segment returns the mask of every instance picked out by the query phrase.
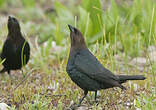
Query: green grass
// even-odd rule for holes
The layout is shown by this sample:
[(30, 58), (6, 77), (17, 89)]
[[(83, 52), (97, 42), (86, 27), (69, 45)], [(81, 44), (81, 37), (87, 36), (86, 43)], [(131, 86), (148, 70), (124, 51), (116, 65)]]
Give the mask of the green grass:
[[(23, 68), (26, 79), (23, 83), (19, 84), (24, 78), (20, 71), (12, 71), (10, 76), (6, 74), (0, 74), (0, 102), (4, 102), (11, 105), (11, 109), (28, 110), (49, 110), (53, 109), (60, 110), (68, 107), (74, 103), (78, 103), (79, 99), (83, 95), (83, 91), (71, 81), (65, 70), (69, 52), (70, 44), (68, 24), (75, 26), (81, 30), (85, 38), (87, 44), (89, 48), (105, 67), (106, 67), (116, 74), (143, 74), (148, 78), (144, 81), (131, 81), (124, 84), (128, 90), (124, 92), (117, 88), (99, 91), (100, 96), (99, 98), (99, 105), (97, 106), (93, 103), (94, 95), (93, 93), (89, 93), (88, 97), (84, 100), (83, 104), (93, 109), (130, 109), (155, 110), (156, 106), (156, 62), (152, 62), (148, 50), (149, 46), (156, 46), (156, 3), (151, 0), (134, 0), (131, 4), (122, 1), (118, 4), (111, 0), (111, 8), (106, 2), (104, 6), (100, 0), (94, 0), (94, 3), (90, 0), (82, 0), (81, 2), (72, 0), (68, 2), (64, 0), (60, 2), (56, 0), (52, 3), (48, 1), (40, 0), (37, 2), (34, 0), (13, 0), (4, 1), (0, 0), (0, 17), (1, 21), (0, 26), (0, 41), (1, 49), (7, 34), (7, 18), (8, 14), (14, 15), (20, 22), (22, 28), (22, 32), (30, 43), (31, 47), (31, 58), (28, 65)], [(142, 57), (151, 62), (144, 65), (137, 64), (130, 64), (131, 60), (137, 57)], [(49, 7), (53, 7), (56, 11), (48, 12), (44, 11)], [(103, 10), (105, 6), (110, 7)], [(54, 44), (55, 41), (56, 47)]]

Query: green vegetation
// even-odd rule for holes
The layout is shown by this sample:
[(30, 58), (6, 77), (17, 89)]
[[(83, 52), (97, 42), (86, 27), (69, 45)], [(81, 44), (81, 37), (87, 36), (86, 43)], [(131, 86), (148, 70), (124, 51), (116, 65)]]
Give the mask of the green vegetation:
[[(127, 87), (127, 91), (123, 92), (118, 88), (98, 91), (100, 95), (99, 100), (99, 104), (93, 103), (94, 94), (90, 93), (83, 103), (86, 106), (90, 108), (99, 110), (103, 108), (108, 109), (135, 109), (139, 108), (143, 110), (155, 110), (156, 106), (156, 62), (153, 58), (156, 54), (150, 55), (156, 51), (156, 47), (151, 54), (150, 47), (156, 46), (156, 3), (154, 0), (143, 0), (125, 1), (121, 0), (117, 3), (113, 0), (109, 3), (103, 3), (103, 0), (83, 0), (79, 1), (73, 0), (56, 0), (52, 2), (48, 0), (0, 0), (0, 45), (1, 49), (7, 34), (7, 16), (11, 14), (12, 15), (19, 19), (21, 27), (26, 39), (31, 43), (31, 58), (28, 64), (23, 69), (25, 76), (24, 78), (20, 71), (12, 71), (10, 76), (6, 74), (0, 74), (0, 102), (4, 102), (11, 105), (12, 109), (27, 110), (49, 110), (54, 109), (59, 110), (67, 108), (74, 102), (78, 103), (79, 99), (83, 94), (82, 90), (71, 81), (65, 70), (70, 46), (69, 31), (67, 24), (70, 24), (80, 29), (84, 35), (89, 48), (100, 61), (106, 67), (115, 73), (122, 74), (143, 74), (148, 78), (144, 81), (131, 81), (123, 85)], [(135, 62), (135, 58), (142, 58), (141, 62), (145, 61), (145, 63)], [(53, 8), (50, 11), (49, 8)]]

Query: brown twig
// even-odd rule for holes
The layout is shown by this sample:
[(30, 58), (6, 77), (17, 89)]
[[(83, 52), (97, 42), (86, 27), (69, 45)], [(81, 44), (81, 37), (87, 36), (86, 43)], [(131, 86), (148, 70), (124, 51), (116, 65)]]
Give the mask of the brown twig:
[(15, 91), (26, 79), (30, 76), (30, 73), (35, 69), (32, 69), (28, 74), (27, 72), (27, 76), (14, 88)]

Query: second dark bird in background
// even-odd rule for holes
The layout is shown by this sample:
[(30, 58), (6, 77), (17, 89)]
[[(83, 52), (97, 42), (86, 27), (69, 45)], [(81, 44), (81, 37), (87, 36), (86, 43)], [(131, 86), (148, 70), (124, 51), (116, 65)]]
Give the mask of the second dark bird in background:
[(66, 70), (72, 81), (78, 85), (84, 91), (84, 95), (80, 100), (78, 105), (79, 107), (81, 103), (86, 96), (89, 90), (90, 91), (94, 91), (95, 93), (95, 99), (96, 101), (97, 91), (97, 90), (106, 89), (114, 87), (118, 87), (122, 89), (126, 89), (125, 87), (121, 85), (123, 83), (127, 81), (128, 80), (143, 80), (146, 78), (142, 75), (115, 75), (110, 71), (103, 66), (97, 59), (89, 50), (86, 45), (85, 42), (84, 38), (80, 31), (74, 27), (73, 27), (70, 25), (68, 25), (70, 32), (71, 45), (70, 52), (67, 65)]
[(30, 48), (29, 44), (24, 38), (21, 32), (20, 26), (18, 20), (16, 18), (9, 16), (8, 19), (8, 34), (5, 42), (4, 43), (1, 54), (0, 55), (1, 59), (5, 61), (1, 64), (3, 64), (3, 68), (0, 72), (0, 73), (7, 72), (8, 72), (9, 75), (10, 73), (10, 71), (13, 70), (21, 69), (22, 67), (23, 66), (27, 64), (29, 60), (30, 54)]

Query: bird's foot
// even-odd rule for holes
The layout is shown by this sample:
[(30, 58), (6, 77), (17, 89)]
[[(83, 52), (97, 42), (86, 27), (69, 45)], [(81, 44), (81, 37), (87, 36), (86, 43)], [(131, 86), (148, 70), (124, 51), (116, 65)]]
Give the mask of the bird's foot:
[(77, 107), (80, 107), (81, 106), (80, 102), (78, 105), (77, 103)]
[[(80, 107), (80, 104), (73, 104), (69, 107), (70, 108), (70, 110), (74, 110), (77, 109), (78, 107)], [(68, 109), (69, 110), (69, 109)]]
[(99, 105), (99, 101), (96, 100), (95, 103), (96, 107), (97, 106)]
[(89, 101), (90, 106), (91, 105), (94, 105), (94, 103), (97, 107), (99, 104), (99, 100), (95, 99), (97, 100), (93, 100)]
[(89, 109), (88, 105), (82, 104), (84, 105), (78, 104), (74, 104), (76, 105), (72, 105), (72, 107), (69, 107), (71, 108), (66, 110), (88, 110)]
[(95, 99), (97, 100), (94, 100), (95, 105), (98, 106), (99, 104), (99, 100)]

